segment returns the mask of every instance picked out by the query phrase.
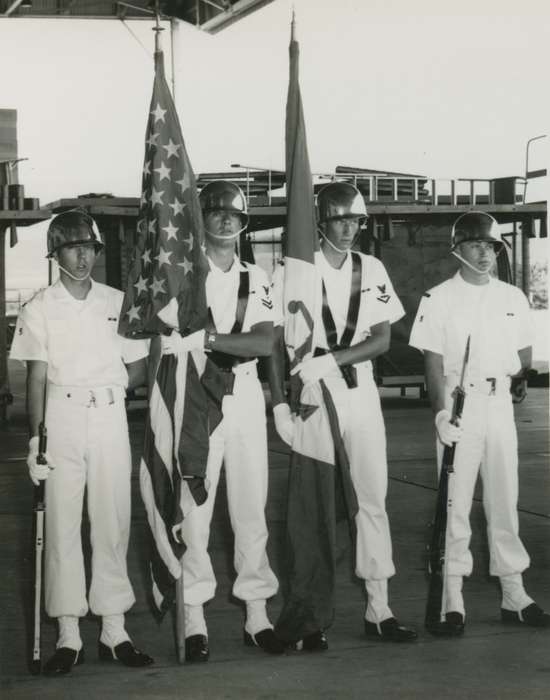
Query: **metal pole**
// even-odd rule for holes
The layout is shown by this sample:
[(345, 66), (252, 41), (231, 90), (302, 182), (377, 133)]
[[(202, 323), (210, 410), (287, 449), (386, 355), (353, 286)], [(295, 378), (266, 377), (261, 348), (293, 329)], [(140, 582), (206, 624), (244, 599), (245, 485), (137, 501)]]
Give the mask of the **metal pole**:
[(6, 310), (6, 291), (5, 286), (6, 282), (5, 271), (5, 235), (8, 226), (2, 222), (0, 225), (0, 423), (5, 422), (7, 418), (7, 408), (9, 391), (8, 382), (7, 359), (7, 333)]
[(526, 203), (527, 185), (528, 178), (529, 156), (529, 149), (532, 142), (545, 138), (546, 138), (546, 134), (531, 138), (527, 141), (526, 148), (525, 174), (524, 186), (523, 201), (524, 205)]
[(531, 217), (522, 222), (522, 234), (521, 238), (522, 250), (522, 290), (529, 299), (530, 283), (530, 252), (529, 248), (530, 240), (530, 236), (534, 234), (534, 219)]
[(171, 74), (172, 96), (175, 103), (176, 97), (176, 46), (178, 45), (179, 33), (179, 21), (173, 17), (170, 20), (170, 29), (171, 51)]
[(513, 222), (512, 245), (512, 281), (514, 286), (517, 286), (517, 222), (515, 221)]

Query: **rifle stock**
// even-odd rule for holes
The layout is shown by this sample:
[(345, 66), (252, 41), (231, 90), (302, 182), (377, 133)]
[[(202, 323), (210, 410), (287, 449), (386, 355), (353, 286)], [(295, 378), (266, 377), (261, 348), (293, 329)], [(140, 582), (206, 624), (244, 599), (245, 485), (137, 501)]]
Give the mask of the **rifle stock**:
[[(446, 552), (446, 539), (449, 480), (449, 475), (454, 472), (454, 462), (456, 442), (449, 446), (445, 446), (443, 453), (440, 473), (431, 541), (428, 550), (428, 574), (429, 578), (428, 593), (425, 615), (425, 627), (429, 630), (435, 630), (440, 623), (443, 599), (444, 575)], [(456, 426), (462, 415), (465, 397), (465, 392), (463, 386), (466, 367), (469, 358), (470, 338), (468, 337), (460, 381), (453, 391), (453, 404), (451, 422)]]
[[(30, 667), (31, 673), (35, 675), (41, 673), (41, 613), (42, 591), (42, 571), (44, 540), (45, 496), (45, 481), (41, 480), (34, 490), (34, 506), (33, 510), (34, 518), (34, 591), (33, 626), (33, 638), (32, 657)], [(43, 421), (39, 427), (39, 453), (36, 461), (42, 464), (46, 463), (45, 455), (47, 447), (47, 432)]]

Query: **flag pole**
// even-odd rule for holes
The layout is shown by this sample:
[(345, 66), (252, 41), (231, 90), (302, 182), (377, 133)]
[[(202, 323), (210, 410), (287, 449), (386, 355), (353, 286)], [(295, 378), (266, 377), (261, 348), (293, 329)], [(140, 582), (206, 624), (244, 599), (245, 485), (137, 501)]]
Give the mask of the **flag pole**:
[(156, 0), (155, 5), (155, 26), (152, 28), (155, 33), (155, 53), (159, 53), (161, 50), (160, 32), (164, 31), (164, 28), (160, 24), (160, 15), (159, 2), (160, 1)]
[[(183, 568), (183, 563), (180, 559), (181, 571), (180, 577), (176, 580), (175, 603), (175, 642), (177, 659), (179, 664), (185, 664), (185, 624), (184, 601)], [(161, 50), (161, 43), (160, 34), (164, 29), (160, 24), (160, 19), (159, 0), (155, 1), (155, 26), (152, 28), (155, 33), (155, 53), (158, 54)]]

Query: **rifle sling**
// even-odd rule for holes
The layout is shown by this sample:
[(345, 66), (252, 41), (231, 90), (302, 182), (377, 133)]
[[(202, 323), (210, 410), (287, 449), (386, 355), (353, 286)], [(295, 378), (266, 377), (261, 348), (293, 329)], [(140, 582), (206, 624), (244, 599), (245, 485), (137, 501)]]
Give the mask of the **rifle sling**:
[[(240, 271), (240, 276), (238, 292), (238, 296), (235, 320), (230, 332), (232, 334), (240, 333), (242, 329), (248, 303), (250, 288), (250, 278), (248, 269)], [(232, 367), (241, 363), (249, 361), (256, 358), (241, 358), (222, 352), (213, 350), (209, 353), (209, 357), (217, 366), (220, 370), (228, 372), (231, 371)], [(216, 326), (213, 317), (212, 310), (208, 306), (208, 317), (211, 326), (216, 333)]]
[[(332, 313), (330, 309), (324, 279), (322, 283), (322, 317), (327, 339), (329, 351), (336, 350), (349, 347), (354, 336), (357, 324), (361, 298), (362, 264), (360, 255), (354, 251), (351, 253), (352, 259), (352, 270), (349, 302), (345, 327), (339, 343), (338, 342), (336, 327)], [(351, 364), (340, 368), (349, 388), (357, 387), (356, 370)], [(327, 352), (317, 347), (313, 355), (318, 356)]]

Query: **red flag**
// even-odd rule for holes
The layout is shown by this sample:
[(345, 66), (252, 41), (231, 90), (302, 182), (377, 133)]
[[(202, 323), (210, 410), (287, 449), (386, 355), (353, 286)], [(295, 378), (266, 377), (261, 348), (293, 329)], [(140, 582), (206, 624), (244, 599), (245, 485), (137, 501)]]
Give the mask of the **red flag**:
[[(138, 239), (121, 314), (119, 332), (129, 337), (152, 336), (169, 328), (178, 328), (183, 333), (204, 327), (207, 316), (205, 290), (206, 262), (202, 248), (202, 219), (194, 174), (188, 157), (174, 104), (165, 78), (162, 52), (156, 52), (154, 86), (146, 132), (141, 203), (138, 220)], [(152, 339), (150, 363), (154, 380), (151, 385), (143, 454), (140, 466), (140, 488), (154, 545), (151, 562), (154, 598), (159, 608), (164, 611), (175, 597), (175, 581), (181, 574), (180, 558), (183, 548), (174, 535), (187, 512), (205, 499), (204, 480), (208, 450), (209, 424), (209, 402), (201, 382), (207, 362), (201, 353), (160, 356), (159, 337)]]
[(307, 146), (304, 117), (299, 82), (299, 45), (295, 38), (295, 23), (293, 17), (289, 50), (290, 59), (289, 83), (286, 113), (286, 178), (287, 214), (284, 300), (285, 318), (285, 341), (289, 354), (291, 368), (300, 362), (312, 349), (316, 293), (314, 256), (319, 247), (316, 225), (313, 186)]
[[(288, 576), (284, 605), (275, 628), (277, 634), (282, 640), (293, 643), (306, 636), (330, 626), (333, 617), (336, 562), (335, 545), (335, 521), (343, 511), (351, 520), (357, 510), (357, 503), (351, 480), (349, 463), (342, 440), (336, 411), (331, 394), (323, 381), (302, 386), (297, 374), (291, 378), (293, 410), (297, 412), (289, 475), (287, 511), (287, 542)], [(315, 304), (320, 302), (320, 282), (315, 266), (315, 257), (320, 255), (315, 215), (313, 186), (308, 154), (304, 120), (298, 76), (299, 47), (295, 39), (293, 18), (290, 47), (290, 69), (286, 121), (287, 235), (284, 277), (285, 343), (292, 368), (312, 356)], [(339, 472), (343, 503), (338, 507), (335, 471)]]

